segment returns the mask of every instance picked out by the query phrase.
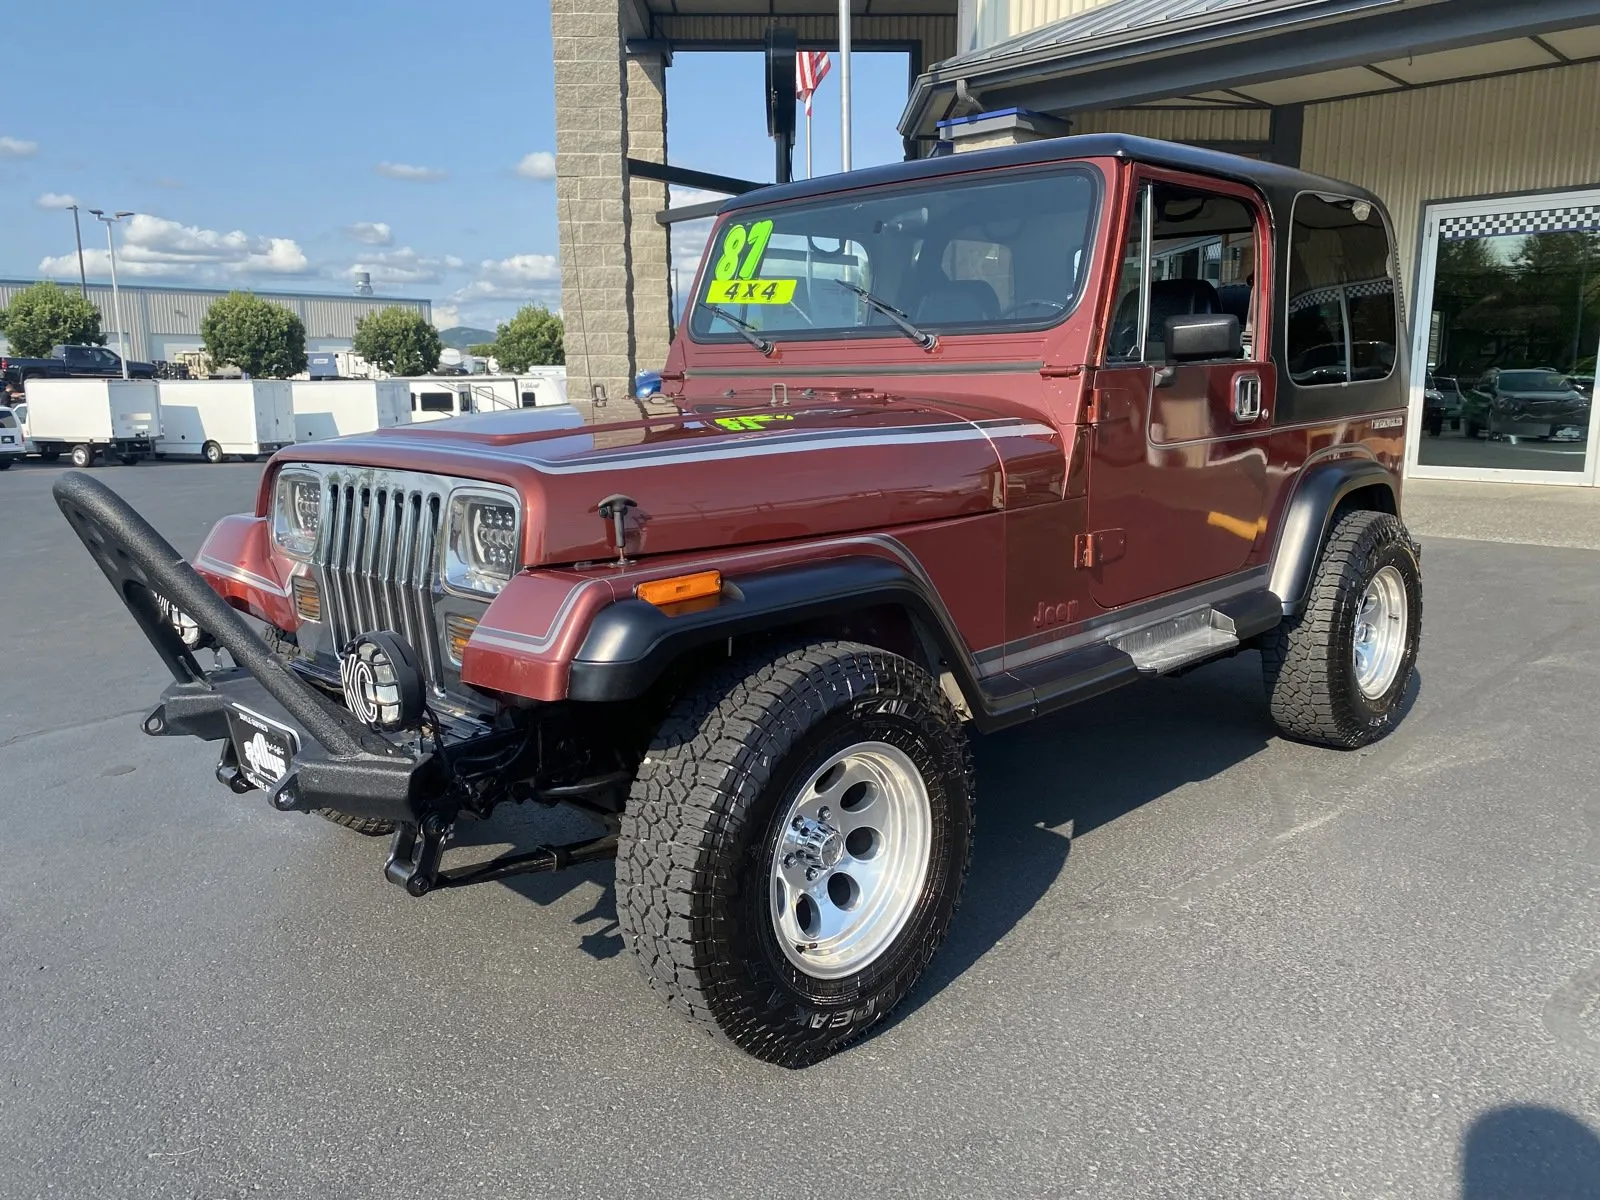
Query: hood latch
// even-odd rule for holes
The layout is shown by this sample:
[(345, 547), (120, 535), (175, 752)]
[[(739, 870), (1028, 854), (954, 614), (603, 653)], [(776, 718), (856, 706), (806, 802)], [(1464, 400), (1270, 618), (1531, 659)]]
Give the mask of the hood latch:
[(625, 566), (628, 562), (625, 551), (626, 547), (626, 514), (628, 509), (637, 507), (637, 502), (632, 498), (622, 494), (615, 494), (604, 499), (598, 504), (598, 514), (602, 520), (611, 521), (613, 528), (614, 544), (617, 551), (617, 566)]

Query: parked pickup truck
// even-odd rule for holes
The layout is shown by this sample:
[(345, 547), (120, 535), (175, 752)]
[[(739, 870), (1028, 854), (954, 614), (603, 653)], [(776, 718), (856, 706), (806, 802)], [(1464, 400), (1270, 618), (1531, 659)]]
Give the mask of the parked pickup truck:
[[(804, 1066), (856, 1040), (902, 1003), (944, 938), (968, 872), (975, 779), (966, 737), (1037, 718), (1122, 685), (1250, 651), (1260, 656), (1268, 711), (1285, 736), (1340, 750), (1367, 745), (1395, 728), (1412, 685), (1423, 612), (1418, 548), (1399, 518), (1407, 392), (1391, 226), (1377, 198), (1355, 186), (1242, 157), (1129, 137), (1091, 135), (906, 163), (761, 189), (724, 204), (650, 413), (595, 403), (576, 428), (543, 408), (484, 413), (285, 449), (265, 470), (254, 511), (221, 520), (190, 565), (120, 498), (88, 475), (70, 471), (55, 485), (58, 504), (174, 677), (142, 728), (217, 742), (225, 786), (393, 839), (385, 875), (412, 895), (616, 856), (617, 918), (652, 987), (691, 1019), (763, 1060)], [(596, 837), (447, 868), (441, 859), (457, 825), (506, 803), (569, 804), (599, 824)], [(1354, 326), (1385, 352), (1343, 363), (1332, 330)], [(1059, 782), (1092, 798), (1110, 761)]]
[[(22, 358), (0, 355), (0, 383), (19, 383), (34, 378), (89, 377), (116, 378), (122, 377), (122, 359), (117, 353), (104, 347), (89, 345), (57, 345), (52, 349), (50, 358)], [(156, 368), (152, 363), (129, 360), (127, 364), (130, 378), (151, 379), (156, 377)]]

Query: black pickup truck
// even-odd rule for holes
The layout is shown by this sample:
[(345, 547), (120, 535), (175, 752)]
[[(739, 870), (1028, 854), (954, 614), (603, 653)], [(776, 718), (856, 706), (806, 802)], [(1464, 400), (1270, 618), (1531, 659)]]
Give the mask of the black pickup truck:
[[(0, 357), (0, 383), (20, 383), (32, 378), (98, 377), (115, 378), (122, 376), (122, 360), (117, 353), (101, 346), (87, 345), (56, 345), (48, 358)], [(155, 378), (155, 364), (130, 360), (127, 364), (129, 377), (141, 379)]]

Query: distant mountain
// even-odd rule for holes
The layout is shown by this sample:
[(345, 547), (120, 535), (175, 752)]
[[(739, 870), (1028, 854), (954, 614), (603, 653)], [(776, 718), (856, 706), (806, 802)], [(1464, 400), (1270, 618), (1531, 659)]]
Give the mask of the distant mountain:
[(440, 338), (444, 347), (466, 351), (470, 346), (493, 342), (496, 336), (495, 331), (465, 326), (456, 326), (440, 331)]

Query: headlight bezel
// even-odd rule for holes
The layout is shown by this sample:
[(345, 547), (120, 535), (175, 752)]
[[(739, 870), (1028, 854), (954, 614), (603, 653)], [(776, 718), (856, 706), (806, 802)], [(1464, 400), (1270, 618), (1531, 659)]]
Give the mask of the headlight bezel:
[[(494, 485), (474, 483), (452, 488), (446, 499), (443, 554), (440, 575), (443, 587), (448, 593), (478, 599), (492, 599), (499, 595), (521, 569), (523, 525), (523, 507), (520, 497), (512, 490)], [(474, 509), (497, 509), (509, 513), (509, 525), (502, 521), (482, 531), (495, 539), (508, 556), (503, 565), (485, 564), (479, 555), (482, 549), (475, 536), (481, 530), (473, 526)]]
[[(280, 472), (274, 485), (271, 526), (273, 544), (281, 551), (297, 561), (309, 563), (313, 560), (321, 533), (321, 523), (326, 514), (326, 490), (322, 477), (315, 472), (290, 468)], [(290, 509), (297, 504), (291, 493), (298, 487), (308, 488), (316, 495), (316, 524), (307, 534), (302, 528), (298, 533), (288, 528)]]

